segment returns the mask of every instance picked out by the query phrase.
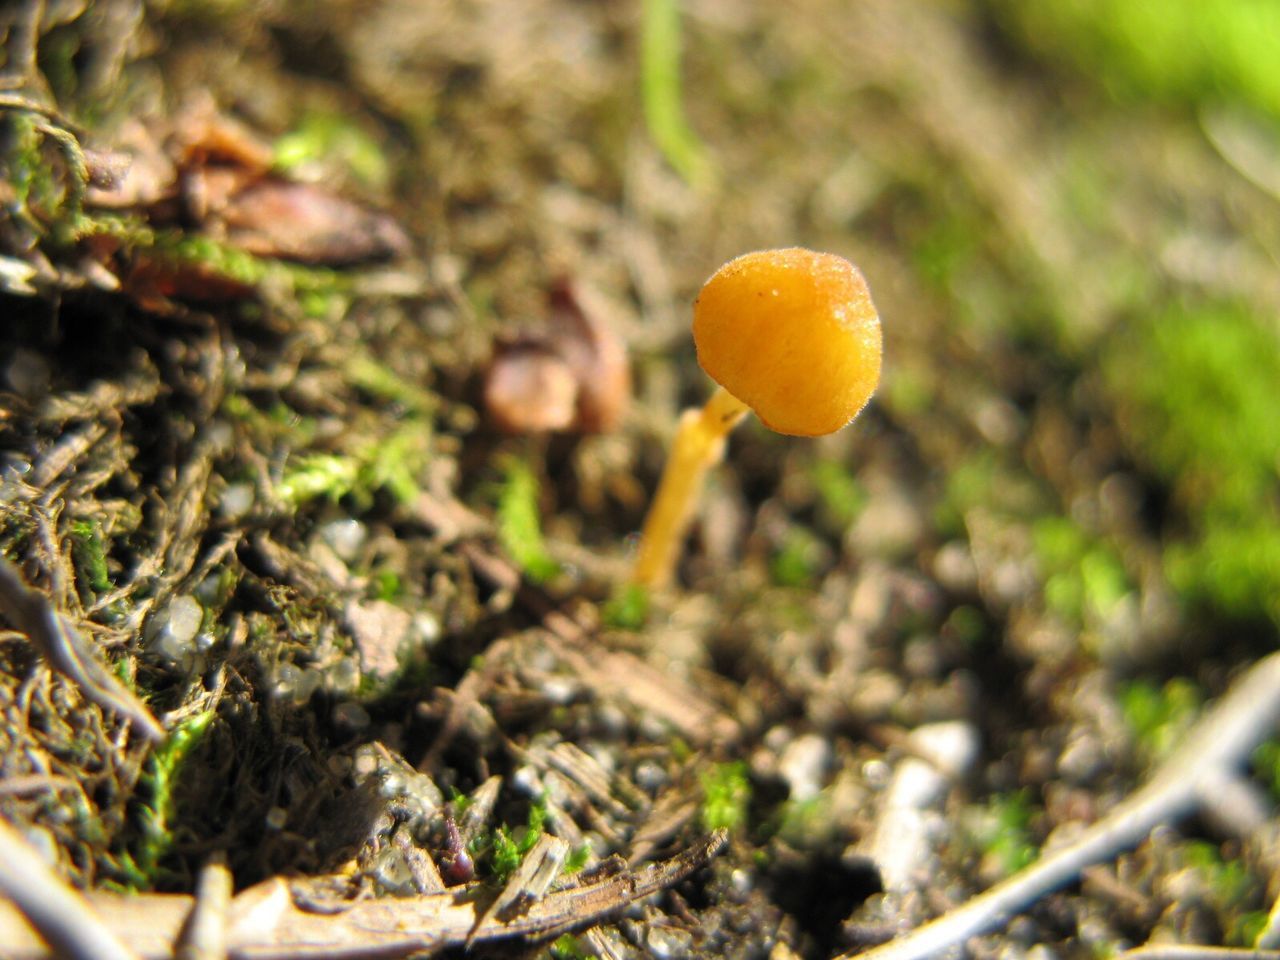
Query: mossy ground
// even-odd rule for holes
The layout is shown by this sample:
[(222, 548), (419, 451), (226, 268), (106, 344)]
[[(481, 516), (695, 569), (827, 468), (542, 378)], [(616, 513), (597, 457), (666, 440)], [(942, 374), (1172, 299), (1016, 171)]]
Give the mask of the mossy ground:
[[(642, 55), (642, 5), (669, 31), (663, 4), (151, 3), (136, 22), (89, 12), (43, 35), (37, 65), (90, 144), (108, 146), (127, 117), (177, 116), (197, 90), (274, 142), (280, 168), (391, 212), (412, 238), (413, 256), (389, 267), (327, 271), (262, 262), (206, 238), (145, 234), (149, 251), (220, 270), (252, 293), (163, 312), (81, 280), (84, 233), (144, 235), (126, 219), (87, 225), (68, 205), (66, 158), (19, 109), (4, 112), (4, 276), (0, 347), (0, 549), (73, 620), (162, 719), (191, 740), (156, 758), (42, 665), (21, 638), (0, 633), (0, 804), (78, 885), (185, 890), (209, 853), (224, 849), (238, 882), (335, 869), (351, 851), (325, 834), (367, 743), (378, 741), (460, 797), (498, 773), (505, 782), (489, 826), (528, 823), (531, 803), (549, 802), (546, 826), (603, 854), (676, 849), (710, 820), (735, 827), (733, 847), (711, 872), (611, 929), (617, 948), (764, 957), (779, 942), (807, 957), (829, 957), (859, 935), (857, 907), (876, 887), (849, 852), (872, 830), (885, 765), (897, 762), (905, 730), (959, 720), (980, 734), (981, 758), (949, 799), (939, 898), (981, 888), (1029, 857), (1054, 828), (1087, 819), (1133, 789), (1161, 743), (1239, 667), (1274, 647), (1280, 619), (1280, 287), (1276, 283), (1280, 61), (1230, 4), (1172, 3), (1158, 46), (1138, 42), (1138, 13), (1095, 26), (1087, 3), (913, 2), (681, 5), (681, 114), (645, 99), (673, 95), (663, 54)], [(708, 392), (688, 339), (689, 303), (710, 271), (744, 250), (798, 244), (842, 253), (862, 266), (884, 320), (885, 378), (875, 402), (850, 429), (816, 442), (742, 428), (715, 476), (672, 594), (641, 603), (622, 589), (629, 554), (679, 409)], [(1155, 838), (1108, 870), (1136, 895), (1117, 901), (1104, 883), (1066, 892), (986, 947), (1090, 957), (1154, 937), (1241, 944), (1256, 927), (1274, 865), (1254, 843), (1190, 823)], [(545, 322), (547, 289), (564, 275), (594, 290), (632, 358), (636, 405), (616, 435), (509, 439), (485, 425), (479, 385), (495, 338)], [(625, 696), (544, 638), (549, 609), (586, 623), (596, 649), (634, 656), (672, 677), (675, 703)], [(168, 657), (157, 633), (183, 597), (198, 601), (201, 620), (190, 657)], [(572, 746), (615, 777), (606, 800), (555, 773)], [(799, 773), (784, 760), (817, 741), (819, 762)], [(507, 562), (525, 565), (531, 592), (503, 578)], [(1273, 750), (1259, 753), (1259, 783), (1275, 777)]]

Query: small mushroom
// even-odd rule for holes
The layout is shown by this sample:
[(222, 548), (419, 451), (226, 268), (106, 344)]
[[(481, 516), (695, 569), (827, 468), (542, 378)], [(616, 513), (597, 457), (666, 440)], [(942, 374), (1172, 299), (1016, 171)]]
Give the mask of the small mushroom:
[(854, 265), (839, 256), (797, 248), (750, 252), (725, 264), (705, 284), (694, 306), (693, 331), (700, 366), (720, 385), (703, 409), (683, 412), (672, 451), (646, 521), (632, 577), (637, 584), (656, 589), (669, 583), (683, 536), (704, 475), (721, 458), (729, 431), (752, 409), (767, 427), (783, 434), (815, 437), (839, 430), (859, 414), (878, 385), (882, 348), (879, 318), (862, 275)]
[(514, 434), (560, 431), (583, 433), (610, 433), (618, 428), (630, 401), (630, 376), (625, 345), (602, 316), (605, 311), (594, 303), (591, 291), (565, 278), (553, 282), (548, 295), (550, 316), (544, 328), (526, 331), (513, 339), (499, 342), (485, 378), (484, 399), (488, 416), (499, 430)]

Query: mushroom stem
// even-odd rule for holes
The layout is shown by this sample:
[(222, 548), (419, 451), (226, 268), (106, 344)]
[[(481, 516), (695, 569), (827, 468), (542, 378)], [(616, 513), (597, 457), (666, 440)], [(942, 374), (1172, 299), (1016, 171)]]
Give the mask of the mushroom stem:
[(633, 583), (653, 589), (665, 587), (671, 580), (677, 556), (706, 472), (722, 459), (728, 433), (750, 411), (747, 405), (720, 386), (700, 410), (690, 409), (682, 413), (670, 455), (644, 525), (631, 579)]

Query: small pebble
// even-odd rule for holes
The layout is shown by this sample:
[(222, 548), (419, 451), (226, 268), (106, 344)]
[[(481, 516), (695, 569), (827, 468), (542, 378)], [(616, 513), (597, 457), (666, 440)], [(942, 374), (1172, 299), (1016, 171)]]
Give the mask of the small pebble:
[(27, 399), (32, 399), (43, 396), (49, 392), (51, 376), (49, 364), (40, 354), (25, 348), (16, 348), (5, 370), (6, 379), (14, 392)]
[(787, 745), (778, 761), (778, 774), (788, 783), (791, 800), (802, 802), (813, 798), (820, 792), (832, 760), (831, 745), (826, 738), (816, 734), (804, 734)]
[(318, 531), (320, 537), (343, 561), (350, 563), (355, 560), (360, 550), (367, 540), (368, 534), (367, 527), (361, 522), (351, 518), (342, 518), (323, 524)]
[(181, 595), (173, 598), (160, 614), (151, 623), (150, 640), (157, 652), (168, 661), (178, 665), (187, 664), (194, 658), (195, 650), (194, 642), (203, 619), (204, 611), (199, 602), (191, 595)]
[(223, 517), (234, 520), (244, 517), (253, 507), (255, 496), (255, 490), (252, 484), (245, 482), (228, 484), (223, 490), (218, 501), (218, 510)]
[(335, 725), (346, 730), (357, 731), (367, 728), (371, 721), (369, 713), (360, 704), (352, 702), (345, 702), (337, 705), (333, 710), (332, 719)]
[(362, 673), (358, 662), (352, 657), (341, 657), (330, 666), (327, 671), (328, 687), (332, 692), (340, 694), (354, 692), (359, 685), (362, 677)]
[(912, 750), (933, 764), (940, 772), (953, 779), (962, 779), (971, 772), (980, 752), (980, 734), (974, 725), (964, 721), (944, 721), (916, 727), (908, 736), (908, 742)]
[(659, 960), (681, 960), (691, 955), (692, 935), (686, 930), (649, 924), (645, 940), (650, 956)]

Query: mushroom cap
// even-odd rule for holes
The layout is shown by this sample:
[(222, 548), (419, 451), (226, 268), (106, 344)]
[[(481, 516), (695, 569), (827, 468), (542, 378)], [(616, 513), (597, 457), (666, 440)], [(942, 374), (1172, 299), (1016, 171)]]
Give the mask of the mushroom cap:
[(788, 435), (817, 436), (835, 432), (852, 420), (868, 402), (879, 381), (882, 346), (880, 321), (863, 276), (854, 265), (840, 256), (798, 248), (749, 252), (725, 264), (707, 281), (694, 305), (693, 331), (699, 363), (707, 374), (747, 406), (772, 430)]

